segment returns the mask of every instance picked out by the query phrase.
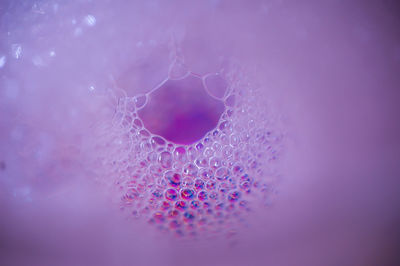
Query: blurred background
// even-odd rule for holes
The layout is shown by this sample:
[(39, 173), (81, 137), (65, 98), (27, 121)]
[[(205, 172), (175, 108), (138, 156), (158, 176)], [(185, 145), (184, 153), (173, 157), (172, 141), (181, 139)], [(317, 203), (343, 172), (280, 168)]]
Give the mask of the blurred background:
[[(201, 1), (18, 1), (1, 1), (0, 11), (0, 265), (287, 265), (388, 265), (399, 265), (400, 227), (399, 171), (400, 159), (399, 87), (400, 83), (400, 9), (397, 1), (286, 1), (282, 0), (248, 1), (209, 0)], [(93, 181), (93, 173), (100, 168), (91, 160), (97, 155), (90, 152), (88, 143), (101, 143), (101, 139), (94, 138), (94, 125), (109, 120), (113, 113), (113, 97), (109, 96), (107, 88), (120, 85), (128, 96), (147, 92), (166, 78), (171, 61), (171, 51), (184, 55), (186, 66), (199, 75), (219, 71), (230, 59), (246, 70), (252, 82), (258, 85), (266, 102), (282, 120), (288, 140), (278, 168), (283, 178), (272, 205), (251, 215), (252, 226), (239, 232), (235, 241), (219, 238), (206, 242), (164, 238), (139, 222), (126, 221), (115, 207), (105, 187)]]

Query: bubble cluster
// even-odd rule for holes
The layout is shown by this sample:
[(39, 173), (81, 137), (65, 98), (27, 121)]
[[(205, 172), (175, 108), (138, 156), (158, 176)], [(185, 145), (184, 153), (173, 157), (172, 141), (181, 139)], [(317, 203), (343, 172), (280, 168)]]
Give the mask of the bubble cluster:
[[(264, 103), (258, 101), (257, 90), (248, 83), (241, 82), (229, 75), (214, 75), (207, 74), (202, 86), (213, 85), (206, 91), (213, 91), (213, 97), (219, 99), (225, 108), (215, 126), (194, 143), (186, 144), (178, 144), (168, 140), (164, 136), (155, 134), (146, 127), (139, 112), (151, 101), (152, 94), (119, 98), (111, 129), (107, 128), (108, 143), (108, 153), (102, 157), (101, 163), (109, 166), (106, 181), (113, 180), (113, 190), (117, 196), (120, 207), (128, 216), (141, 219), (155, 225), (164, 232), (171, 232), (175, 235), (184, 236), (193, 236), (229, 233), (246, 223), (247, 212), (267, 204), (273, 194), (278, 174), (273, 171), (271, 167), (277, 159), (281, 150), (283, 133), (275, 129), (270, 119), (265, 116)], [(194, 78), (189, 74), (181, 79)], [(157, 90), (166, 89), (161, 85)]]

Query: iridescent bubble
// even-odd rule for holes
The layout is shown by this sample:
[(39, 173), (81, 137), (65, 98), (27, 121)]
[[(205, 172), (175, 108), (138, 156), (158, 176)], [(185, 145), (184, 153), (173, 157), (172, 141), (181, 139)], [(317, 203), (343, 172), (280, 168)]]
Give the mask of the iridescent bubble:
[(162, 190), (160, 189), (155, 189), (152, 193), (153, 196), (157, 198), (162, 198), (163, 194)]
[(213, 193), (212, 191), (209, 195), (209, 198), (213, 200), (217, 200), (218, 198), (218, 194), (217, 193), (213, 191)]
[(215, 205), (215, 209), (218, 210), (222, 210), (224, 206), (224, 203), (223, 202), (219, 202)]
[(182, 189), (181, 192), (181, 196), (184, 200), (188, 200), (193, 198), (194, 196), (194, 191), (192, 189), (186, 188), (184, 189)]
[(179, 216), (179, 214), (178, 210), (174, 209), (172, 211), (171, 209), (168, 213), (168, 218), (175, 218)]
[(185, 201), (179, 200), (181, 201), (177, 201), (175, 204), (175, 208), (179, 210), (183, 210), (187, 208), (187, 203)]
[(201, 201), (203, 201), (207, 199), (207, 192), (205, 191), (200, 191), (198, 194), (198, 199)]
[(203, 206), (205, 209), (210, 207), (212, 205), (208, 202), (204, 202), (203, 205)]
[(190, 222), (194, 220), (195, 218), (195, 216), (193, 212), (191, 211), (186, 211), (183, 215), (184, 219), (186, 222)]
[(198, 209), (200, 205), (200, 202), (198, 200), (195, 200), (191, 201), (190, 205), (192, 209)]
[(204, 188), (204, 181), (201, 179), (196, 179), (194, 185), (196, 189), (196, 190), (200, 190)]
[(153, 215), (153, 219), (155, 220), (155, 222), (159, 223), (163, 223), (165, 219), (163, 212), (157, 211), (159, 212), (155, 212)]
[(241, 195), (239, 191), (233, 191), (228, 194), (228, 199), (230, 202), (234, 202), (238, 201)]
[(172, 206), (171, 205), (169, 202), (165, 201), (164, 200), (161, 204), (160, 208), (163, 210), (167, 210), (168, 209)]
[(168, 171), (165, 173), (165, 177), (168, 182), (169, 185), (175, 187), (179, 187), (181, 183), (182, 178), (181, 175), (172, 171)]
[(214, 190), (216, 187), (216, 182), (211, 180), (207, 182), (206, 185), (207, 190)]
[(246, 181), (242, 183), (241, 182), (240, 187), (241, 189), (246, 192), (250, 192), (251, 188), (251, 184), (248, 182)]
[(174, 201), (178, 196), (178, 194), (176, 190), (171, 188), (169, 190), (168, 188), (165, 192), (165, 197), (167, 200)]

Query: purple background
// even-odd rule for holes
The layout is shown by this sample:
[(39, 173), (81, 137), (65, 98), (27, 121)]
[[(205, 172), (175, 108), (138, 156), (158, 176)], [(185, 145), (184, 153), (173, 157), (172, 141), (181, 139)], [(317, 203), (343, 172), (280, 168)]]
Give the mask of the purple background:
[[(398, 1), (208, 1), (69, 1), (65, 4), (54, 1), (3, 1), (0, 5), (0, 58), (6, 57), (0, 73), (0, 265), (399, 265), (399, 158), (400, 17)], [(252, 81), (263, 88), (263, 96), (281, 117), (288, 135), (284, 158), (280, 167), (284, 180), (279, 187), (280, 193), (268, 210), (261, 209), (251, 218), (253, 225), (240, 233), (235, 243), (220, 239), (206, 243), (193, 241), (182, 242), (158, 236), (138, 223), (124, 221), (110, 201), (101, 185), (94, 185), (91, 174), (98, 166), (88, 163), (95, 154), (86, 153), (85, 145), (93, 138), (93, 124), (110, 118), (111, 110), (103, 96), (104, 89), (115, 82), (125, 87), (128, 95), (145, 92), (164, 80), (169, 66), (169, 48), (166, 42), (172, 32), (180, 46), (186, 63), (196, 73), (216, 72), (224, 62), (222, 58), (235, 58), (238, 64), (250, 72)], [(89, 13), (96, 17), (96, 25), (90, 26), (84, 20)]]

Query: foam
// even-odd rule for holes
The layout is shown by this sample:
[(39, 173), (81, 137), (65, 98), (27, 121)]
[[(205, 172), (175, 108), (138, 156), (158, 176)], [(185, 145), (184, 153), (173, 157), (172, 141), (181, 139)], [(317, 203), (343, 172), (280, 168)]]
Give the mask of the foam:
[[(109, 183), (115, 197), (115, 202), (128, 217), (137, 218), (155, 225), (163, 232), (170, 232), (173, 236), (188, 237), (199, 237), (199, 231), (204, 236), (227, 234), (245, 225), (248, 211), (268, 203), (275, 190), (278, 174), (271, 169), (273, 162), (279, 159), (283, 136), (281, 132), (271, 130), (273, 124), (262, 107), (264, 103), (257, 101), (257, 87), (252, 87), (246, 82), (238, 82), (225, 74), (224, 79), (230, 83), (220, 100), (225, 106), (217, 123), (205, 132), (201, 138), (191, 143), (178, 144), (161, 135), (156, 134), (147, 127), (140, 113), (151, 105), (152, 93), (162, 89), (162, 86), (145, 96), (139, 95), (143, 101), (138, 105), (135, 97), (123, 97), (118, 101), (113, 125), (108, 134), (110, 141), (107, 145), (108, 154), (99, 155), (103, 159), (102, 163), (110, 168), (104, 181)], [(170, 84), (168, 80), (161, 84)], [(196, 75), (190, 77), (196, 79)]]

